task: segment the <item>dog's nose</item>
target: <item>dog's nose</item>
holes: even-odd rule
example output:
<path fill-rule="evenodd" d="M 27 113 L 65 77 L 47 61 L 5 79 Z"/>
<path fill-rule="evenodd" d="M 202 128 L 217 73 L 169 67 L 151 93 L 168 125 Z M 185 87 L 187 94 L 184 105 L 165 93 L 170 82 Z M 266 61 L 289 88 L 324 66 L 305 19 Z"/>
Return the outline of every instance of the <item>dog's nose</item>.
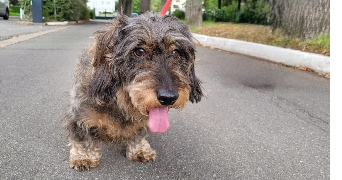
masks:
<path fill-rule="evenodd" d="M 163 105 L 173 105 L 176 101 L 178 99 L 179 95 L 177 91 L 170 91 L 163 89 L 162 89 L 157 92 L 157 98 L 159 102 Z"/>

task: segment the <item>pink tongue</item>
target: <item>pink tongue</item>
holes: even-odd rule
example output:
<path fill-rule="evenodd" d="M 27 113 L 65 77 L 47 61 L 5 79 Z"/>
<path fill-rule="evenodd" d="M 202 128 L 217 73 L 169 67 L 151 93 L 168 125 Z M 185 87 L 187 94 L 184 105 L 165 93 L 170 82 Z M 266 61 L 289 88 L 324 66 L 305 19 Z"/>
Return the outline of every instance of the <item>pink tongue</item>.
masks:
<path fill-rule="evenodd" d="M 153 109 L 149 111 L 149 126 L 151 131 L 154 132 L 165 132 L 168 128 L 169 127 L 167 107 L 165 106 L 163 107 L 161 107 Z"/>

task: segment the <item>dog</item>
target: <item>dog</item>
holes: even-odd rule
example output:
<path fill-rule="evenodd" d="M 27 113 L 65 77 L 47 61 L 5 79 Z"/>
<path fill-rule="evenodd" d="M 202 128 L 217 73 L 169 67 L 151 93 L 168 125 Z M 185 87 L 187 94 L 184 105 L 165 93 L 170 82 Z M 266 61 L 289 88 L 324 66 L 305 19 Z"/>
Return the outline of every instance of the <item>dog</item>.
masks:
<path fill-rule="evenodd" d="M 151 148 L 145 137 L 152 132 L 164 132 L 169 128 L 168 113 L 169 108 L 182 109 L 188 101 L 199 102 L 203 96 L 201 82 L 196 76 L 194 67 L 195 59 L 195 46 L 192 35 L 187 26 L 173 16 L 164 16 L 147 12 L 135 18 L 129 18 L 122 14 L 108 26 L 94 33 L 96 37 L 88 50 L 84 51 L 80 57 L 74 74 L 72 87 L 70 95 L 70 102 L 64 120 L 64 126 L 68 132 L 67 138 L 71 146 L 69 164 L 71 168 L 80 171 L 98 166 L 101 155 L 100 150 L 100 143 L 115 144 L 123 143 L 126 147 L 126 157 L 131 160 L 142 162 L 154 162 L 157 152 Z"/>

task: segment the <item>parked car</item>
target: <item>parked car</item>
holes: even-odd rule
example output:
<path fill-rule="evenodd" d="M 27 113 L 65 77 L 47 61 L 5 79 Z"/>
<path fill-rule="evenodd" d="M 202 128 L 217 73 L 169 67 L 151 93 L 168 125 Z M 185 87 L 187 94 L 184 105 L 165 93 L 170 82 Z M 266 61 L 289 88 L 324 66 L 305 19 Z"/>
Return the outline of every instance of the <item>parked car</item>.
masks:
<path fill-rule="evenodd" d="M 138 13 L 132 13 L 132 18 L 133 18 L 138 16 Z"/>
<path fill-rule="evenodd" d="M 132 13 L 132 18 L 139 16 L 138 15 L 138 13 Z M 118 17 L 118 13 L 113 13 L 113 18 L 117 18 Z"/>
<path fill-rule="evenodd" d="M 3 19 L 8 20 L 9 18 L 9 0 L 0 0 L 0 17 L 3 17 Z"/>

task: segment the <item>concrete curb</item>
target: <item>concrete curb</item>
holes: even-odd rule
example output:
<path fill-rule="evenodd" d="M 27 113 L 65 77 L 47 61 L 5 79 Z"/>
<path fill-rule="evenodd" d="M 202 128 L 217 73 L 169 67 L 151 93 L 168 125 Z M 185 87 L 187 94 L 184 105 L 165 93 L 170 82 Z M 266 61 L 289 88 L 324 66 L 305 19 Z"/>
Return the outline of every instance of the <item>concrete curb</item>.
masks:
<path fill-rule="evenodd" d="M 209 46 L 227 51 L 240 54 L 243 54 L 279 63 L 290 66 L 297 66 L 306 67 L 323 74 L 330 73 L 330 57 L 318 54 L 304 52 L 297 50 L 288 49 L 279 47 L 271 46 L 255 43 L 253 43 L 225 38 L 215 37 L 192 33 L 194 38 L 202 45 Z"/>
<path fill-rule="evenodd" d="M 82 24 L 88 22 L 88 20 L 81 20 L 83 21 L 79 20 L 81 21 L 72 21 L 56 22 L 51 22 L 39 23 L 35 23 L 28 21 L 19 21 L 15 22 L 15 24 L 28 25 L 41 25 L 45 26 L 43 25 L 50 26 L 65 26 L 69 25 Z"/>
<path fill-rule="evenodd" d="M 71 25 L 80 24 L 88 22 L 89 21 L 65 21 L 63 22 L 46 22 L 45 25 L 50 26 L 62 26 Z"/>

